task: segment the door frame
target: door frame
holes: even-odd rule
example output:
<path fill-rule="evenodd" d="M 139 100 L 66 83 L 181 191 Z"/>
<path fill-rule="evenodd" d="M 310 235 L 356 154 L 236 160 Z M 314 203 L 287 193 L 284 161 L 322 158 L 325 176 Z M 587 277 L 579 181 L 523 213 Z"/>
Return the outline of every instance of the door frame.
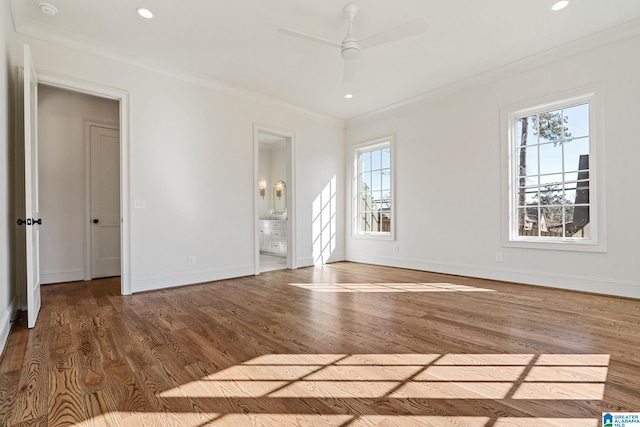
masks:
<path fill-rule="evenodd" d="M 254 227 L 254 263 L 255 275 L 260 275 L 260 249 L 259 212 L 258 201 L 260 197 L 259 192 L 259 134 L 266 134 L 283 138 L 285 140 L 286 162 L 287 208 L 287 269 L 297 269 L 296 242 L 296 212 L 295 208 L 296 204 L 295 189 L 295 134 L 289 131 L 256 123 L 254 123 L 254 177 L 253 184 L 254 195 L 253 199 L 254 209 L 253 223 Z"/>
<path fill-rule="evenodd" d="M 25 203 L 19 200 L 24 194 L 25 177 L 24 128 L 24 109 L 23 90 L 24 78 L 23 65 L 17 67 L 17 74 L 14 98 L 15 104 L 15 112 L 14 123 L 15 127 L 14 142 L 14 188 L 15 200 L 14 207 L 15 219 L 26 217 L 26 208 Z M 26 295 L 27 289 L 26 240 L 26 228 L 19 226 L 15 228 L 14 242 L 15 246 L 15 283 L 17 302 L 20 310 L 26 311 L 27 307 Z"/>
<path fill-rule="evenodd" d="M 85 149 L 85 228 L 84 251 L 84 270 L 83 275 L 85 281 L 92 280 L 93 273 L 92 268 L 92 253 L 91 196 L 91 127 L 97 127 L 119 131 L 119 126 L 117 123 L 103 122 L 91 120 L 83 120 L 84 127 Z"/>
<path fill-rule="evenodd" d="M 124 90 L 113 88 L 44 71 L 37 69 L 39 84 L 50 86 L 95 96 L 119 101 L 120 162 L 120 203 L 121 225 L 121 295 L 128 295 L 132 293 L 131 287 L 130 236 L 130 170 L 129 127 L 129 93 Z"/>

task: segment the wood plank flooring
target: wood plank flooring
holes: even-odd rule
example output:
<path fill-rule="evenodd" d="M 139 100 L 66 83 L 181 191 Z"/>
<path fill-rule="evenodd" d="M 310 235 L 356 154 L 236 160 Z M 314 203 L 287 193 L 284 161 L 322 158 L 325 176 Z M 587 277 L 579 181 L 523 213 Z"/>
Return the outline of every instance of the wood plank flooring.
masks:
<path fill-rule="evenodd" d="M 603 411 L 640 411 L 640 301 L 353 263 L 337 263 L 322 267 L 276 271 L 250 277 L 121 297 L 118 278 L 43 286 L 42 309 L 35 329 L 26 329 L 26 314 L 13 329 L 0 363 L 0 426 L 349 426 L 448 426 L 485 427 L 598 426 Z"/>
<path fill-rule="evenodd" d="M 264 253 L 260 252 L 260 272 L 262 273 L 276 270 L 287 269 L 287 260 L 286 256 L 277 256 Z"/>

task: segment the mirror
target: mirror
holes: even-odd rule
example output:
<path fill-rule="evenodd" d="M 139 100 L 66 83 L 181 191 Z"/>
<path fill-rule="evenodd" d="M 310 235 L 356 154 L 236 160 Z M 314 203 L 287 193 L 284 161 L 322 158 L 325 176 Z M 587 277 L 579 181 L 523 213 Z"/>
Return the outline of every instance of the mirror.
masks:
<path fill-rule="evenodd" d="M 277 181 L 273 187 L 273 199 L 272 208 L 273 214 L 277 215 L 281 215 L 286 213 L 287 205 L 287 190 L 286 185 L 284 181 Z"/>

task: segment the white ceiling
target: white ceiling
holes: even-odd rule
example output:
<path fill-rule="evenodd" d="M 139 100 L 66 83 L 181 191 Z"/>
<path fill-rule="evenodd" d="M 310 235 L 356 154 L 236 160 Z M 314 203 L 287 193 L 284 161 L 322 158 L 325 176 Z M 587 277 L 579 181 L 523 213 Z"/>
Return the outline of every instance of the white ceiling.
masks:
<path fill-rule="evenodd" d="M 40 0 L 11 0 L 16 30 L 21 33 L 159 68 L 163 68 L 230 87 L 253 91 L 310 110 L 340 118 L 351 118 L 407 99 L 618 26 L 640 28 L 640 0 L 573 0 L 567 8 L 559 12 L 550 11 L 551 0 L 354 0 L 360 9 L 354 23 L 356 35 L 362 38 L 422 16 L 430 25 L 427 33 L 363 51 L 357 61 L 355 81 L 349 85 L 342 82 L 342 60 L 338 49 L 282 35 L 276 32 L 279 27 L 287 27 L 340 42 L 346 33 L 346 22 L 342 10 L 349 0 L 138 0 L 134 3 L 130 0 L 45 0 L 57 8 L 60 13 L 53 17 L 41 13 L 37 5 Z M 156 15 L 152 20 L 141 19 L 135 12 L 140 5 L 150 8 Z M 353 100 L 343 98 L 348 91 L 354 94 Z"/>

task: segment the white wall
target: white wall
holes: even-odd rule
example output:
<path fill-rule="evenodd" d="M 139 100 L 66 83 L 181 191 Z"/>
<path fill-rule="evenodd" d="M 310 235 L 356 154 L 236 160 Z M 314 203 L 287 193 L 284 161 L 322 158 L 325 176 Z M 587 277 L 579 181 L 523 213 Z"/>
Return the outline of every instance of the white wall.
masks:
<path fill-rule="evenodd" d="M 273 209 L 274 184 L 279 181 L 284 181 L 286 186 L 288 179 L 287 180 L 286 163 L 287 156 L 286 147 L 286 141 L 283 141 L 267 145 L 262 145 L 260 151 L 260 156 L 265 155 L 266 165 L 265 163 L 264 175 L 267 181 L 267 185 L 265 198 L 266 202 L 266 218 L 270 218 L 271 214 L 270 210 Z"/>
<path fill-rule="evenodd" d="M 264 179 L 266 183 L 264 198 L 260 197 L 258 201 L 258 214 L 260 219 L 268 219 L 272 217 L 270 211 L 271 207 L 272 189 L 270 184 L 271 182 L 271 150 L 268 149 L 268 145 L 260 144 L 259 147 L 259 180 Z"/>
<path fill-rule="evenodd" d="M 275 183 L 279 181 L 283 181 L 286 183 L 287 179 L 286 172 L 286 145 L 285 141 L 281 141 L 283 142 L 273 144 L 273 146 L 271 149 L 271 162 L 270 166 L 271 176 L 271 183 L 272 190 Z"/>
<path fill-rule="evenodd" d="M 146 209 L 131 210 L 131 278 L 133 292 L 251 274 L 255 271 L 254 223 L 253 124 L 290 131 L 295 135 L 295 167 L 297 235 L 297 266 L 312 264 L 311 225 L 312 202 L 333 175 L 342 175 L 344 170 L 343 157 L 335 154 L 344 151 L 344 121 L 222 93 L 204 86 L 114 60 L 90 55 L 38 40 L 18 35 L 13 48 L 19 50 L 23 41 L 31 45 L 36 66 L 40 70 L 128 91 L 130 98 L 130 181 L 131 199 L 146 199 Z M 186 261 L 190 255 L 196 255 L 197 265 L 189 267 Z M 344 252 L 341 244 L 336 250 L 336 255 Z"/>
<path fill-rule="evenodd" d="M 39 182 L 40 206 L 40 215 L 43 220 L 40 243 L 40 264 L 41 284 L 80 280 L 84 278 L 84 251 L 86 224 L 85 212 L 86 204 L 86 157 L 85 124 L 87 120 L 118 125 L 119 106 L 117 101 L 101 98 L 39 84 L 38 102 Z"/>
<path fill-rule="evenodd" d="M 283 180 L 287 184 L 286 167 L 286 161 L 287 157 L 286 146 L 286 141 L 267 144 L 260 144 L 259 149 L 259 179 L 266 179 L 265 197 L 258 200 L 258 211 L 260 219 L 271 219 L 272 215 L 274 186 L 275 182 Z"/>
<path fill-rule="evenodd" d="M 457 92 L 448 90 L 424 100 L 412 107 L 347 122 L 347 146 L 388 135 L 395 135 L 396 207 L 397 238 L 396 242 L 360 240 L 348 237 L 346 243 L 346 258 L 350 260 L 597 292 L 640 297 L 640 228 L 637 224 L 640 200 L 635 194 L 640 147 L 637 141 L 640 134 L 640 37 L 635 37 L 573 56 L 569 53 L 561 60 L 470 86 Z M 501 204 L 501 169 L 504 163 L 500 148 L 500 108 L 600 82 L 605 84 L 606 111 L 605 124 L 606 235 L 607 253 L 568 252 L 502 247 L 503 215 Z M 504 254 L 504 263 L 495 263 L 496 251 Z M 391 251 L 394 244 L 399 246 L 398 254 Z M 350 223 L 346 233 L 352 233 Z M 349 160 L 353 154 L 347 150 Z"/>
<path fill-rule="evenodd" d="M 14 221 L 13 188 L 14 183 L 13 152 L 13 140 L 12 123 L 14 118 L 11 112 L 14 107 L 13 100 L 10 95 L 11 87 L 14 83 L 12 79 L 12 65 L 9 60 L 9 46 L 12 26 L 9 4 L 8 0 L 0 0 L 0 60 L 3 64 L 0 64 L 0 352 L 4 347 L 10 328 L 10 324 L 18 304 L 14 283 L 15 275 L 13 248 L 14 233 L 17 226 Z"/>

